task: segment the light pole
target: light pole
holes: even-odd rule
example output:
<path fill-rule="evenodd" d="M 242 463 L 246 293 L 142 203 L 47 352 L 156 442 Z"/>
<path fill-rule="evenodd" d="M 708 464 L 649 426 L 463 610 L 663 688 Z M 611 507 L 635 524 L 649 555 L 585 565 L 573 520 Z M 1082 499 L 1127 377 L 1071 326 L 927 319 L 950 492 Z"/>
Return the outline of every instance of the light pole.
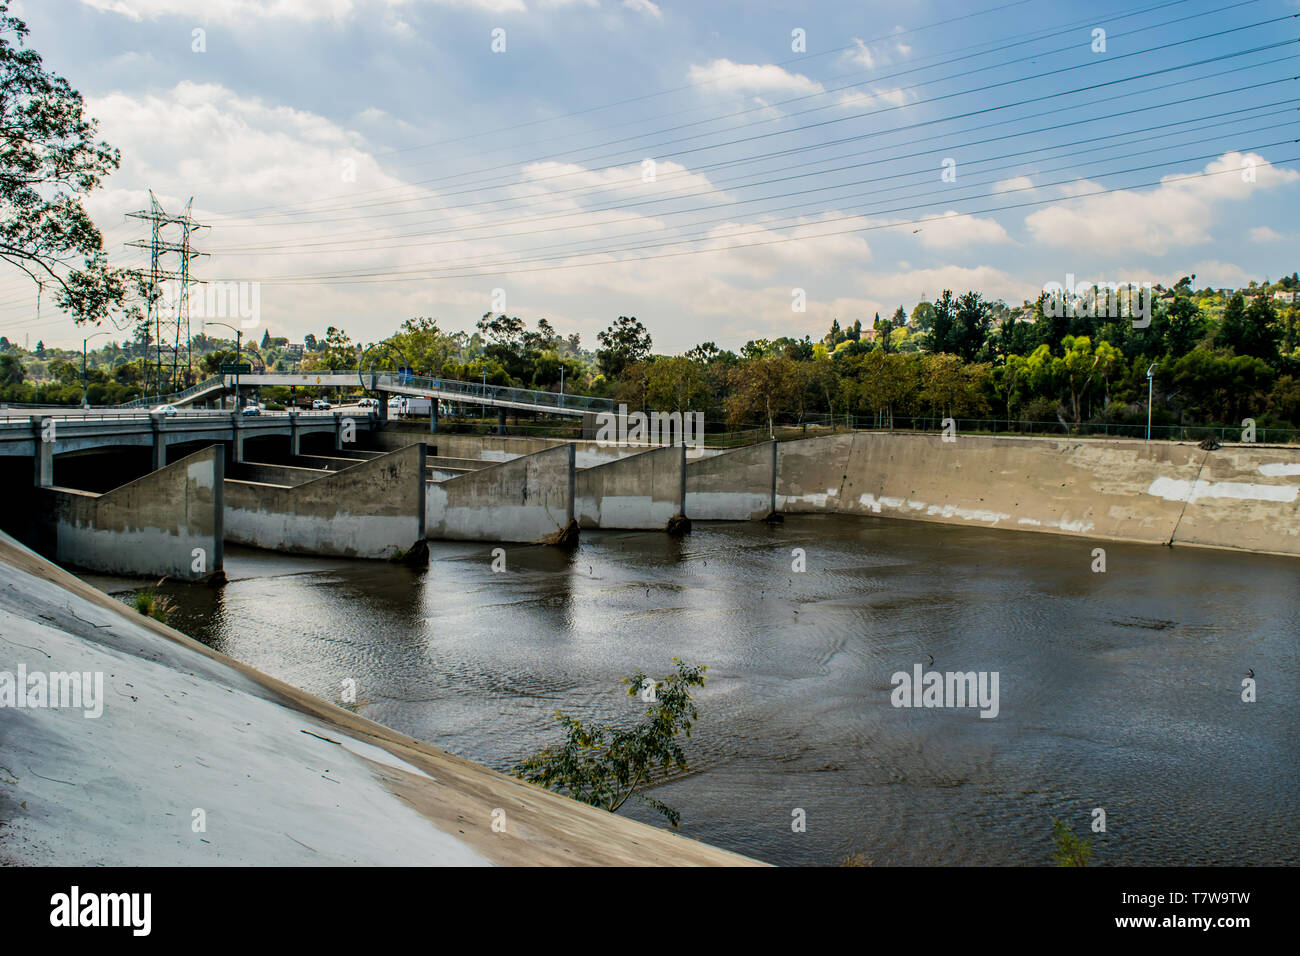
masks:
<path fill-rule="evenodd" d="M 1148 379 L 1149 392 L 1148 397 L 1148 418 L 1146 434 L 1146 441 L 1150 441 L 1152 413 L 1153 377 L 1153 371 L 1157 363 L 1152 363 L 1147 370 L 1146 375 Z"/>
<path fill-rule="evenodd" d="M 83 390 L 83 398 L 82 405 L 83 409 L 88 408 L 87 393 L 87 344 L 89 340 L 101 335 L 108 335 L 112 333 L 106 331 L 102 331 L 93 334 L 83 339 L 83 363 L 82 368 Z"/>
<path fill-rule="evenodd" d="M 560 399 L 559 405 L 563 408 L 564 383 L 565 371 L 565 367 L 562 363 L 561 366 Z"/>
<path fill-rule="evenodd" d="M 242 334 L 242 330 L 224 323 L 204 321 L 203 326 L 206 330 L 207 325 L 215 325 L 224 327 L 236 332 L 236 366 L 234 392 L 234 403 L 236 412 L 240 410 L 239 386 L 239 373 L 238 369 L 241 352 Z"/>

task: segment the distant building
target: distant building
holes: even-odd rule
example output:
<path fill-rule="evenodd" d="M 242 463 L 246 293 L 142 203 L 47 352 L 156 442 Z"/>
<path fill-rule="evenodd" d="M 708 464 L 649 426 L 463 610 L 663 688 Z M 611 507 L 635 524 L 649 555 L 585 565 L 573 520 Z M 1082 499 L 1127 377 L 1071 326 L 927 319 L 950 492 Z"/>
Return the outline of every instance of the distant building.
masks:
<path fill-rule="evenodd" d="M 1274 300 L 1291 303 L 1296 302 L 1298 293 L 1293 291 L 1275 291 L 1272 296 Z"/>
<path fill-rule="evenodd" d="M 284 346 L 285 353 L 296 358 L 301 358 L 304 353 L 304 346 L 299 343 L 291 343 Z"/>

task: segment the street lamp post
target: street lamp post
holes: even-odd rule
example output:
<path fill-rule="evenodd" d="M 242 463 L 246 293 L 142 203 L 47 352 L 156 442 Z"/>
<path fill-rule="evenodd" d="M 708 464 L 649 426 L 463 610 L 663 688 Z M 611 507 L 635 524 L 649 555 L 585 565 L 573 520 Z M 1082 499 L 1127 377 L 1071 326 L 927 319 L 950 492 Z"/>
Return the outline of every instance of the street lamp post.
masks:
<path fill-rule="evenodd" d="M 83 396 L 82 405 L 83 409 L 88 407 L 87 372 L 87 344 L 89 340 L 101 335 L 109 335 L 109 331 L 102 331 L 93 334 L 83 339 L 83 362 L 82 366 Z"/>
<path fill-rule="evenodd" d="M 204 321 L 204 329 L 209 325 L 215 325 L 224 327 L 236 332 L 236 366 L 234 390 L 234 403 L 236 412 L 240 410 L 239 379 L 239 373 L 238 368 L 242 347 L 242 329 L 230 325 L 225 323 Z"/>
<path fill-rule="evenodd" d="M 1152 412 L 1153 378 L 1153 371 L 1157 363 L 1152 363 L 1147 370 L 1146 376 L 1148 379 L 1149 392 L 1148 397 L 1148 418 L 1146 434 L 1146 441 L 1150 441 L 1151 430 Z"/>

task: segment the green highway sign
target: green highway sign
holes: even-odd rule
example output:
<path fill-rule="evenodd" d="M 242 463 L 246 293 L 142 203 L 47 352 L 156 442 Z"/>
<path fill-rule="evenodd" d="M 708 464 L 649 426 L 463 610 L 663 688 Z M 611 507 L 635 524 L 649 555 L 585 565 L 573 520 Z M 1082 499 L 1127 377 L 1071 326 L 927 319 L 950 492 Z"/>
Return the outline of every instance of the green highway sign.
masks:
<path fill-rule="evenodd" d="M 233 374 L 248 374 L 251 370 L 250 364 L 240 364 L 228 365 L 224 364 L 220 366 L 220 371 L 222 375 Z"/>

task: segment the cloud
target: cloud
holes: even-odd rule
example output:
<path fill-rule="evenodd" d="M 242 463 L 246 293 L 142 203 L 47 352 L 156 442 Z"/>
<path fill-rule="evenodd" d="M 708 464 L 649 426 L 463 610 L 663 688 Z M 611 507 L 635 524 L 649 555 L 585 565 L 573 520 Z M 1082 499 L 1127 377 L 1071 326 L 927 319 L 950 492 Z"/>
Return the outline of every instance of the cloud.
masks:
<path fill-rule="evenodd" d="M 283 19 L 303 21 L 322 20 L 340 21 L 349 18 L 358 8 L 374 5 L 398 7 L 416 4 L 420 0 L 207 0 L 197 8 L 193 0 L 80 0 L 83 4 L 97 10 L 121 15 L 137 21 L 173 16 L 206 23 L 215 22 L 239 24 L 258 19 Z M 524 12 L 527 8 L 524 0 L 431 0 L 435 5 L 465 7 L 496 13 L 507 12 Z M 542 6 L 566 5 L 571 0 L 543 0 Z M 599 0 L 586 0 L 588 5 L 595 5 Z"/>
<path fill-rule="evenodd" d="M 649 0 L 623 0 L 623 6 L 645 16 L 657 19 L 662 19 L 663 15 L 661 9 L 654 3 Z"/>
<path fill-rule="evenodd" d="M 1184 178 L 1187 174 L 1166 175 L 1159 186 L 1143 191 L 1126 189 L 1078 199 L 1069 203 L 1045 207 L 1026 215 L 1025 224 L 1038 243 L 1090 252 L 1142 251 L 1161 256 L 1172 248 L 1190 246 L 1212 241 L 1216 205 L 1255 199 L 1267 191 L 1300 180 L 1300 172 L 1275 166 L 1257 154 L 1244 154 L 1232 151 L 1206 164 L 1203 177 Z M 1073 196 L 1103 187 L 1099 184 L 1083 180 L 1062 191 Z"/>
<path fill-rule="evenodd" d="M 842 94 L 837 101 L 839 105 L 854 109 L 862 109 L 886 106 L 901 106 L 915 98 L 915 94 L 900 88 L 881 90 L 871 87 L 868 91 L 855 91 Z"/>
<path fill-rule="evenodd" d="M 1275 242 L 1283 240 L 1284 236 L 1267 226 L 1253 227 L 1248 233 L 1252 242 L 1260 243 Z"/>
<path fill-rule="evenodd" d="M 844 58 L 866 69 L 873 69 L 876 64 L 875 58 L 865 42 L 857 37 L 853 37 L 854 48 L 845 51 Z"/>
<path fill-rule="evenodd" d="M 958 215 L 957 211 L 948 210 L 941 216 L 926 217 L 917 235 L 923 244 L 932 248 L 946 249 L 977 244 L 982 245 L 1011 242 L 1010 237 L 999 223 L 992 219 Z"/>
<path fill-rule="evenodd" d="M 822 84 L 800 74 L 788 72 L 777 65 L 738 64 L 723 58 L 710 61 L 706 66 L 692 65 L 688 72 L 688 79 L 692 84 L 707 85 L 711 88 L 727 93 L 748 93 L 771 92 L 799 95 L 824 92 Z"/>
<path fill-rule="evenodd" d="M 1031 179 L 1027 176 L 1020 175 L 1003 180 L 994 183 L 991 192 L 995 194 L 1000 193 L 1018 190 L 1027 195 L 1030 192 L 1034 190 L 1034 185 Z"/>

